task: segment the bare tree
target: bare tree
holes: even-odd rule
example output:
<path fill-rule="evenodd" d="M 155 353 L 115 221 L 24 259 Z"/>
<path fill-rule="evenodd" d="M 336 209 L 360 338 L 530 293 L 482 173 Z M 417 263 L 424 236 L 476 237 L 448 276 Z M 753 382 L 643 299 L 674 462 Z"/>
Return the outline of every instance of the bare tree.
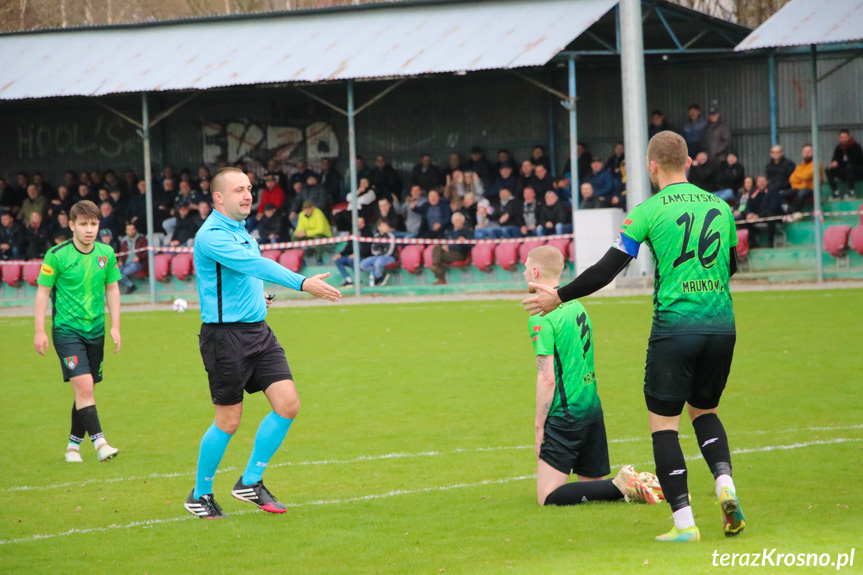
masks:
<path fill-rule="evenodd" d="M 757 27 L 782 7 L 789 0 L 673 0 L 679 4 L 700 11 L 721 19 L 734 22 L 753 28 Z"/>

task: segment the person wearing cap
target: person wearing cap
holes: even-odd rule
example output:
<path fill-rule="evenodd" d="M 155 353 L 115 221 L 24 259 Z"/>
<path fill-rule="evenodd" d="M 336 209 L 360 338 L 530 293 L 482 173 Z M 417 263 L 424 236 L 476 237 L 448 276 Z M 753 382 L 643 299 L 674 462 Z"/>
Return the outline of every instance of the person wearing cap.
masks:
<path fill-rule="evenodd" d="M 282 219 L 275 204 L 265 204 L 264 209 L 263 216 L 260 221 L 258 228 L 259 237 L 258 244 L 277 243 L 281 241 L 280 234 L 282 223 Z"/>
<path fill-rule="evenodd" d="M 265 177 L 265 186 L 260 195 L 257 213 L 259 221 L 263 215 L 264 209 L 267 204 L 271 204 L 275 205 L 277 209 L 282 207 L 285 200 L 285 193 L 278 182 L 276 174 L 267 174 Z"/>
<path fill-rule="evenodd" d="M 702 150 L 707 152 L 709 162 L 720 162 L 724 160 L 731 146 L 732 136 L 729 128 L 720 118 L 720 113 L 718 107 L 714 104 L 708 109 L 708 124 L 703 133 L 701 141 Z"/>
<path fill-rule="evenodd" d="M 99 231 L 98 241 L 104 244 L 108 245 L 113 249 L 115 253 L 119 250 L 119 243 L 113 235 L 112 230 L 108 228 L 104 228 Z"/>
<path fill-rule="evenodd" d="M 194 244 L 194 239 L 199 227 L 195 217 L 190 214 L 190 203 L 186 200 L 182 200 L 177 205 L 176 225 L 171 240 L 170 245 L 174 247 L 192 247 Z"/>
<path fill-rule="evenodd" d="M 332 233 L 328 220 L 322 211 L 310 200 L 306 200 L 302 206 L 302 210 L 298 216 L 297 224 L 293 236 L 294 241 L 328 238 L 332 237 Z M 326 249 L 326 245 L 319 245 L 317 246 L 310 246 L 304 249 L 304 255 L 306 258 L 315 257 L 318 265 L 323 265 L 323 256 Z"/>
<path fill-rule="evenodd" d="M 707 119 L 703 117 L 701 109 L 698 104 L 693 103 L 689 106 L 688 111 L 689 121 L 684 126 L 682 130 L 682 135 L 687 145 L 688 153 L 689 157 L 694 158 L 701 150 L 701 140 L 708 123 Z"/>

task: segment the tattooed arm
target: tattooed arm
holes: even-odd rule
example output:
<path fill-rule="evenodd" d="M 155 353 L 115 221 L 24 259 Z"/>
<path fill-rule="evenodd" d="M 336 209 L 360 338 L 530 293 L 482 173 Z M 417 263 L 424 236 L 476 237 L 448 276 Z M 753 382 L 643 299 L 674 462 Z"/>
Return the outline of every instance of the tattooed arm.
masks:
<path fill-rule="evenodd" d="M 540 447 L 544 436 L 544 428 L 547 416 L 551 406 L 554 396 L 555 380 L 553 368 L 553 356 L 539 355 L 536 358 L 537 374 L 536 397 L 535 438 L 535 450 L 537 458 L 539 458 Z"/>

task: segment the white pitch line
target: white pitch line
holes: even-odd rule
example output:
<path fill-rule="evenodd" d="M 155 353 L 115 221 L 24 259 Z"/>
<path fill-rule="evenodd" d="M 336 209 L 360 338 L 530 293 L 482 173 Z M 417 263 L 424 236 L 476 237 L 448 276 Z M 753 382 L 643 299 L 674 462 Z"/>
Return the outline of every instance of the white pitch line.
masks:
<path fill-rule="evenodd" d="M 498 485 L 535 478 L 535 474 L 531 474 L 470 483 L 462 483 L 446 486 L 437 486 L 427 487 L 410 490 L 395 490 L 383 493 L 340 499 L 319 500 L 301 503 L 289 503 L 285 505 L 289 508 L 296 508 L 312 506 L 341 504 L 380 499 L 398 496 L 483 486 L 488 485 Z M 146 527 L 163 524 L 173 523 L 197 518 L 192 516 L 182 516 L 173 518 L 138 521 L 122 525 L 85 529 L 75 529 L 59 533 L 36 535 L 16 539 L 0 540 L 0 545 L 4 545 L 42 540 L 76 534 L 85 534 L 95 532 L 102 532 L 114 529 L 127 529 L 137 527 Z M 850 442 L 861 441 L 861 438 L 837 438 L 830 440 L 818 440 L 787 445 L 764 446 L 757 448 L 744 448 L 733 450 L 732 454 L 747 454 L 773 451 L 798 449 L 812 446 L 836 444 Z M 231 515 L 242 515 L 258 511 L 251 509 L 232 511 Z M 686 458 L 690 460 L 702 459 L 701 455 Z M 650 462 L 634 464 L 638 466 L 651 465 Z"/>
<path fill-rule="evenodd" d="M 534 445 L 521 445 L 517 446 L 500 446 L 473 448 L 459 448 L 447 451 L 397 452 L 379 455 L 361 456 L 349 459 L 319 460 L 293 462 L 286 462 L 270 465 L 268 469 L 297 466 L 338 465 L 395 459 L 440 456 L 440 455 L 533 449 Z M 0 489 L 0 492 L 14 492 L 51 489 L 109 483 L 155 479 L 189 477 L 194 476 L 196 471 L 189 472 L 155 473 L 144 476 L 140 476 L 100 479 L 54 484 L 43 486 L 16 486 Z M 820 426 L 779 430 L 745 430 L 733 433 L 731 436 L 749 434 L 761 435 L 816 431 L 847 430 L 854 430 L 863 429 L 863 424 L 830 427 L 826 426 Z M 613 444 L 646 441 L 650 440 L 650 435 L 636 437 L 611 439 L 607 442 Z M 218 470 L 217 473 L 235 472 L 240 468 L 226 467 Z M 680 438 L 691 438 L 692 436 L 681 434 Z"/>

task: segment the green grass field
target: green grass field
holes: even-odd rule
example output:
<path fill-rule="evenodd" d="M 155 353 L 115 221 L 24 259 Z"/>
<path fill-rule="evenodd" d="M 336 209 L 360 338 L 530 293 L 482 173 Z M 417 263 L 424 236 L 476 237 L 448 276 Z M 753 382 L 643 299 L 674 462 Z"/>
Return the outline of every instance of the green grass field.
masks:
<path fill-rule="evenodd" d="M 517 303 L 507 301 L 343 306 L 272 310 L 269 321 L 287 351 L 302 400 L 300 415 L 264 477 L 269 488 L 290 507 L 286 515 L 269 515 L 230 497 L 229 491 L 246 464 L 256 427 L 269 408 L 262 393 L 247 398 L 243 424 L 230 444 L 215 483 L 215 494 L 230 517 L 222 521 L 200 521 L 181 507 L 193 485 L 198 442 L 213 418 L 206 380 L 197 347 L 198 313 L 128 313 L 123 316 L 123 350 L 105 361 L 105 382 L 97 386 L 97 401 L 106 437 L 122 451 L 116 460 L 99 464 L 88 441 L 82 448 L 85 464 L 63 463 L 72 392 L 61 380 L 57 356 L 39 357 L 32 348 L 32 318 L 0 319 L 0 431 L 3 443 L 0 473 L 0 573 L 404 573 L 699 573 L 753 569 L 713 567 L 713 553 L 828 553 L 832 560 L 856 547 L 855 563 L 842 571 L 863 572 L 863 413 L 860 387 L 863 382 L 863 290 L 743 293 L 735 296 L 739 336 L 730 382 L 720 411 L 731 443 L 736 484 L 747 519 L 747 531 L 732 540 L 723 537 L 711 479 L 687 422 L 682 428 L 684 452 L 690 457 L 690 490 L 702 542 L 688 545 L 658 544 L 652 538 L 671 527 L 669 507 L 611 503 L 540 509 L 536 504 L 532 445 L 535 369 L 526 327 L 527 317 Z M 640 383 L 651 316 L 649 297 L 585 299 L 595 330 L 598 384 L 605 411 L 613 470 L 627 462 L 652 471 L 652 451 Z M 836 567 L 778 567 L 754 568 L 763 573 L 833 572 Z"/>

